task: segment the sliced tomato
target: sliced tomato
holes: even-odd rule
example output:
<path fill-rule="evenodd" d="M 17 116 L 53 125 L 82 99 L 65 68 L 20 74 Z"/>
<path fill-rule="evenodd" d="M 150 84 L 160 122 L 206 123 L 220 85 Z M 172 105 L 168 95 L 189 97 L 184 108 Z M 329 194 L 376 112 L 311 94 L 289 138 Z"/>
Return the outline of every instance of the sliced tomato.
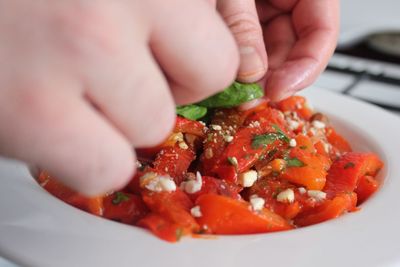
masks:
<path fill-rule="evenodd" d="M 41 172 L 38 179 L 40 182 L 42 187 L 50 193 L 56 197 L 71 205 L 95 215 L 101 216 L 103 213 L 103 196 L 93 197 L 87 197 L 77 192 L 66 186 L 60 182 L 55 178 L 51 177 L 47 172 Z"/>
<path fill-rule="evenodd" d="M 328 198 L 332 198 L 340 193 L 353 192 L 356 188 L 359 182 L 360 178 L 366 175 L 374 176 L 384 165 L 376 155 L 372 153 L 352 152 L 348 152 L 334 162 L 329 170 L 327 177 L 326 185 L 324 189 L 328 196 Z"/>
<path fill-rule="evenodd" d="M 288 230 L 293 228 L 288 222 L 280 216 L 264 208 L 264 209 L 258 212 L 253 212 L 248 202 L 232 199 L 228 197 L 212 194 L 204 194 L 197 199 L 196 204 L 200 206 L 202 216 L 196 219 L 200 225 L 208 229 L 211 233 L 218 234 L 246 234 L 270 232 L 277 231 Z"/>
<path fill-rule="evenodd" d="M 144 217 L 148 212 L 148 210 L 143 201 L 140 197 L 129 193 L 118 192 L 110 195 L 104 198 L 104 212 L 103 217 L 116 221 L 123 223 L 132 225 L 136 223 L 140 219 Z"/>
<path fill-rule="evenodd" d="M 330 163 L 329 159 L 325 157 L 318 154 L 311 153 L 305 150 L 296 147 L 290 150 L 289 157 L 292 159 L 296 159 L 300 161 L 304 166 L 289 166 L 281 173 L 279 177 L 287 180 L 293 183 L 304 186 L 310 190 L 322 190 L 325 184 L 327 172 L 327 169 L 329 169 Z"/>
<path fill-rule="evenodd" d="M 339 217 L 341 215 L 346 212 L 354 210 L 356 206 L 357 200 L 357 195 L 353 192 L 345 193 L 339 194 L 334 198 L 330 200 L 326 200 L 323 204 L 315 208 L 301 214 L 294 219 L 295 225 L 300 226 L 306 226 L 318 223 Z"/>

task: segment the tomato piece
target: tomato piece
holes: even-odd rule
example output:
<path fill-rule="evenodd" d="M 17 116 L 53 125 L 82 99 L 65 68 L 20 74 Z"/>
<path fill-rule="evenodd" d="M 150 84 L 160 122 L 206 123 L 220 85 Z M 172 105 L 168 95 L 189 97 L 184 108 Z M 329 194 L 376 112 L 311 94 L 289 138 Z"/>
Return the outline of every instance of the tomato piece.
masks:
<path fill-rule="evenodd" d="M 380 160 L 375 154 L 371 153 L 352 152 L 348 152 L 334 162 L 329 170 L 327 177 L 326 185 L 324 189 L 328 196 L 328 198 L 333 198 L 336 194 L 342 193 L 351 192 L 355 190 L 359 182 L 360 178 L 366 175 L 374 176 L 383 166 L 383 164 Z"/>
<path fill-rule="evenodd" d="M 132 225 L 136 223 L 140 219 L 144 217 L 148 212 L 148 210 L 143 201 L 140 197 L 129 193 L 116 192 L 104 198 L 104 212 L 103 217 L 116 221 L 123 223 Z"/>
<path fill-rule="evenodd" d="M 356 190 L 355 188 L 355 192 L 357 195 L 357 201 L 358 199 L 357 205 L 361 204 L 366 200 L 374 193 L 376 192 L 379 186 L 379 182 L 378 181 L 374 179 L 374 177 L 367 175 L 360 177 Z"/>
<path fill-rule="evenodd" d="M 284 112 L 288 111 L 292 112 L 296 112 L 300 117 L 306 120 L 309 120 L 313 114 L 313 111 L 307 106 L 307 102 L 305 98 L 301 96 L 291 96 L 277 103 L 276 104 L 278 109 L 279 109 Z"/>
<path fill-rule="evenodd" d="M 185 228 L 189 232 L 198 231 L 199 227 L 197 223 L 191 215 L 189 210 L 193 207 L 193 203 L 187 195 L 178 188 L 177 190 L 172 192 L 158 192 L 144 191 L 142 194 L 143 200 L 149 209 L 153 212 L 158 214 L 170 222 L 175 223 L 181 226 L 181 228 Z"/>
<path fill-rule="evenodd" d="M 288 230 L 293 228 L 287 221 L 280 216 L 264 208 L 264 209 L 258 212 L 253 212 L 250 207 L 250 203 L 232 199 L 228 197 L 212 194 L 204 194 L 197 199 L 196 204 L 200 206 L 202 216 L 196 219 L 200 225 L 209 229 L 211 233 L 218 234 L 246 234 L 259 233 Z"/>
<path fill-rule="evenodd" d="M 325 184 L 327 172 L 326 170 L 329 169 L 330 163 L 329 159 L 325 157 L 318 154 L 314 154 L 301 149 L 296 147 L 290 150 L 289 156 L 291 159 L 295 158 L 301 161 L 305 165 L 301 167 L 294 166 L 292 167 L 289 166 L 281 173 L 279 177 L 287 180 L 293 183 L 304 186 L 310 190 L 322 190 Z"/>
<path fill-rule="evenodd" d="M 185 149 L 181 148 L 177 145 L 176 146 L 163 148 L 158 154 L 154 162 L 154 171 L 159 174 L 164 175 L 166 174 L 170 176 L 174 179 L 175 183 L 179 185 L 182 181 L 184 179 L 184 175 L 187 171 L 191 163 L 195 159 L 195 155 L 194 151 L 189 148 Z"/>
<path fill-rule="evenodd" d="M 103 196 L 93 197 L 87 197 L 77 192 L 66 186 L 60 182 L 55 178 L 51 177 L 47 172 L 41 172 L 38 179 L 42 187 L 47 191 L 56 197 L 67 203 L 80 209 L 86 211 L 95 215 L 101 216 L 103 213 Z"/>
<path fill-rule="evenodd" d="M 190 234 L 190 232 L 187 232 L 187 229 L 183 228 L 179 224 L 171 222 L 160 215 L 156 213 L 150 213 L 147 215 L 138 222 L 138 226 L 140 226 L 149 229 L 153 234 L 157 236 L 161 239 L 170 242 L 174 242 L 179 241 L 182 236 L 185 235 Z"/>
<path fill-rule="evenodd" d="M 352 149 L 350 145 L 346 139 L 344 137 L 337 133 L 333 127 L 326 127 L 326 136 L 329 143 L 341 153 L 350 152 L 352 151 Z"/>
<path fill-rule="evenodd" d="M 306 226 L 318 223 L 339 217 L 344 213 L 349 211 L 353 211 L 355 209 L 357 201 L 357 195 L 353 192 L 348 193 L 343 193 L 338 195 L 334 198 L 326 201 L 321 205 L 313 209 L 303 213 L 296 217 L 294 220 L 295 225 L 300 226 Z"/>

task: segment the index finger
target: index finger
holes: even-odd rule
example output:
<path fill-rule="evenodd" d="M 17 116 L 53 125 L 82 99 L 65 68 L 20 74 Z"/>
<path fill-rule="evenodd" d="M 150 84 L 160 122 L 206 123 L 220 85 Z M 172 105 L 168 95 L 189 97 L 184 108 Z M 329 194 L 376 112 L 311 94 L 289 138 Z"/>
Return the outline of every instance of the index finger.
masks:
<path fill-rule="evenodd" d="M 271 11 L 262 13 L 260 19 L 266 21 L 280 15 L 277 11 L 286 12 L 292 7 L 291 18 L 294 32 L 296 36 L 296 40 L 292 46 L 288 48 L 286 59 L 280 65 L 270 71 L 266 84 L 266 93 L 268 97 L 274 100 L 278 100 L 293 94 L 297 91 L 309 86 L 325 68 L 336 46 L 339 27 L 339 0 L 321 0 L 317 1 L 311 0 L 270 0 Z"/>

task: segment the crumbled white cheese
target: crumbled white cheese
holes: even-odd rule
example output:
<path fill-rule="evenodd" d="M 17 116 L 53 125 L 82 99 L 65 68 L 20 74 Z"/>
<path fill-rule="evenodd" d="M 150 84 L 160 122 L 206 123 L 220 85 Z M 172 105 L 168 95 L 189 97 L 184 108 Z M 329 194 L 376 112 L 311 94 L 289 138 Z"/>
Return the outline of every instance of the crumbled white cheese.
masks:
<path fill-rule="evenodd" d="M 196 180 L 191 180 L 182 182 L 180 186 L 181 186 L 182 190 L 183 190 L 188 193 L 191 194 L 195 193 L 201 190 L 202 186 L 202 177 L 199 171 L 196 174 Z"/>
<path fill-rule="evenodd" d="M 263 198 L 259 197 L 256 195 L 252 195 L 249 200 L 252 207 L 252 210 L 257 211 L 259 211 L 263 209 L 265 204 L 265 200 Z"/>
<path fill-rule="evenodd" d="M 251 128 L 255 128 L 260 127 L 260 122 L 258 121 L 253 121 L 249 123 L 249 127 Z"/>
<path fill-rule="evenodd" d="M 304 194 L 308 191 L 303 187 L 299 187 L 298 190 L 300 194 Z"/>
<path fill-rule="evenodd" d="M 140 183 L 142 187 L 144 187 L 149 190 L 155 192 L 163 192 L 161 191 L 171 192 L 176 190 L 176 185 L 172 178 L 169 176 L 160 176 L 153 172 L 149 172 L 144 175 L 140 178 Z"/>
<path fill-rule="evenodd" d="M 237 166 L 238 165 L 238 161 L 236 157 L 230 157 L 229 160 L 229 164 L 230 162 L 233 166 Z"/>
<path fill-rule="evenodd" d="M 221 131 L 222 129 L 223 128 L 219 125 L 210 125 L 211 128 L 216 131 Z"/>
<path fill-rule="evenodd" d="M 289 144 L 290 147 L 296 147 L 297 143 L 295 139 L 290 139 Z"/>
<path fill-rule="evenodd" d="M 180 148 L 185 150 L 188 149 L 188 145 L 183 141 L 182 141 L 178 143 L 178 145 Z"/>
<path fill-rule="evenodd" d="M 318 129 L 322 129 L 326 127 L 325 123 L 321 121 L 317 120 L 313 120 L 315 121 L 312 121 L 312 126 Z"/>
<path fill-rule="evenodd" d="M 205 158 L 207 159 L 211 159 L 213 156 L 213 152 L 212 148 L 207 148 L 204 153 L 205 153 Z"/>
<path fill-rule="evenodd" d="M 286 121 L 288 124 L 290 130 L 295 130 L 299 127 L 300 123 L 297 121 L 293 120 L 289 118 L 287 118 Z"/>
<path fill-rule="evenodd" d="M 224 139 L 226 142 L 230 142 L 233 141 L 233 136 L 229 135 L 225 135 L 224 138 Z"/>
<path fill-rule="evenodd" d="M 332 148 L 331 144 L 327 143 L 328 142 L 323 142 L 323 146 L 326 153 L 330 153 L 331 148 Z"/>
<path fill-rule="evenodd" d="M 194 206 L 190 211 L 192 216 L 195 217 L 201 217 L 202 215 L 200 208 L 200 206 Z"/>
<path fill-rule="evenodd" d="M 244 187 L 251 187 L 256 181 L 258 177 L 257 172 L 254 170 L 250 170 L 240 174 L 238 178 L 238 182 Z"/>
<path fill-rule="evenodd" d="M 316 200 L 316 201 L 320 201 L 326 199 L 326 193 L 322 191 L 318 190 L 308 190 L 307 192 L 308 196 Z"/>
<path fill-rule="evenodd" d="M 294 192 L 293 190 L 289 188 L 281 192 L 277 195 L 277 201 L 284 203 L 290 203 L 294 202 L 295 198 Z"/>

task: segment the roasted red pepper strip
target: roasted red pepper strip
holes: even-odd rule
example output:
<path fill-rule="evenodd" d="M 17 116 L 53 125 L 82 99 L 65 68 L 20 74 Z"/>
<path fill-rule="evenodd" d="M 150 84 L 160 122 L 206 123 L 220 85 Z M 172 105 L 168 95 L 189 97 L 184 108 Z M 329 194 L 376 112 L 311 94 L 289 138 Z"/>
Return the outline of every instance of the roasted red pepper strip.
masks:
<path fill-rule="evenodd" d="M 295 112 L 301 117 L 306 120 L 310 119 L 313 113 L 311 109 L 306 105 L 307 102 L 305 98 L 301 96 L 292 96 L 277 103 L 276 104 L 278 109 L 279 109 L 284 112 L 288 111 Z"/>
<path fill-rule="evenodd" d="M 46 172 L 41 172 L 38 179 L 42 187 L 56 197 L 66 202 L 67 203 L 80 209 L 86 211 L 95 215 L 101 216 L 103 213 L 103 196 L 93 197 L 87 197 L 80 194 L 59 182 L 54 178 L 50 177 Z"/>
<path fill-rule="evenodd" d="M 149 229 L 153 234 L 166 241 L 170 242 L 174 242 L 179 241 L 182 236 L 189 234 L 185 228 L 182 228 L 180 224 L 173 223 L 166 219 L 162 216 L 156 213 L 150 213 L 138 222 L 138 226 L 140 226 Z"/>
<path fill-rule="evenodd" d="M 289 157 L 291 158 L 295 158 L 301 161 L 305 165 L 301 167 L 292 166 L 294 167 L 287 167 L 282 173 L 279 177 L 289 181 L 295 184 L 304 186 L 308 189 L 315 190 L 322 190 L 325 184 L 327 172 L 327 168 L 328 170 L 330 165 L 330 160 L 327 158 L 318 154 L 311 153 L 305 150 L 296 147 L 290 150 Z"/>
<path fill-rule="evenodd" d="M 123 223 L 128 224 L 134 225 L 137 221 L 145 216 L 149 212 L 143 201 L 140 197 L 132 194 L 120 192 L 116 192 L 104 198 L 104 212 L 103 217 L 116 221 Z"/>
<path fill-rule="evenodd" d="M 200 208 L 202 216 L 196 219 L 202 227 L 208 229 L 211 233 L 218 234 L 246 234 L 272 232 L 277 231 L 288 230 L 293 228 L 287 221 L 278 215 L 266 209 L 256 212 L 252 211 L 249 203 L 242 201 L 232 199 L 228 197 L 212 194 L 204 194 L 197 199 L 196 203 Z"/>
<path fill-rule="evenodd" d="M 359 182 L 357 188 L 356 187 L 355 192 L 357 195 L 357 205 L 359 205 L 369 198 L 372 194 L 376 192 L 379 187 L 379 183 L 374 177 L 367 175 L 360 177 Z"/>
<path fill-rule="evenodd" d="M 178 116 L 177 115 L 175 125 L 174 132 L 177 133 L 179 132 L 192 134 L 201 137 L 205 138 L 205 125 L 197 121 L 189 120 L 189 119 Z"/>
<path fill-rule="evenodd" d="M 331 167 L 327 176 L 326 186 L 325 186 L 324 190 L 327 194 L 328 198 L 332 198 L 341 193 L 351 192 L 355 190 L 358 184 L 361 177 L 368 175 L 375 176 L 378 171 L 383 167 L 383 163 L 380 160 L 375 154 L 371 153 L 349 152 L 334 162 Z"/>
<path fill-rule="evenodd" d="M 153 212 L 158 214 L 163 217 L 169 222 L 178 224 L 183 229 L 185 229 L 185 233 L 191 232 L 195 232 L 199 230 L 199 226 L 191 215 L 190 210 L 193 206 L 192 202 L 188 196 L 178 188 L 177 190 L 172 192 L 155 192 L 145 191 L 142 193 L 143 199 L 145 203 L 149 208 Z"/>
<path fill-rule="evenodd" d="M 174 147 L 168 147 L 164 148 L 158 153 L 156 158 L 154 162 L 154 171 L 159 174 L 164 175 L 162 174 L 167 174 L 172 177 L 177 185 L 181 183 L 191 163 L 195 158 L 195 153 L 189 148 L 184 149 L 179 147 L 179 145 L 175 145 Z"/>
<path fill-rule="evenodd" d="M 204 194 L 212 194 L 210 193 L 227 196 L 234 199 L 241 199 L 241 197 L 239 193 L 242 189 L 242 188 L 233 183 L 223 180 L 212 177 L 206 176 L 202 176 L 202 185 L 201 190 L 192 194 L 188 194 L 190 198 L 195 201 L 198 197 Z"/>
<path fill-rule="evenodd" d="M 326 200 L 323 204 L 307 212 L 303 213 L 294 219 L 295 225 L 300 226 L 306 226 L 318 223 L 339 217 L 341 215 L 346 212 L 354 210 L 356 206 L 357 200 L 357 195 L 353 192 L 348 193 L 343 193 L 339 194 L 334 198 L 330 200 Z"/>

